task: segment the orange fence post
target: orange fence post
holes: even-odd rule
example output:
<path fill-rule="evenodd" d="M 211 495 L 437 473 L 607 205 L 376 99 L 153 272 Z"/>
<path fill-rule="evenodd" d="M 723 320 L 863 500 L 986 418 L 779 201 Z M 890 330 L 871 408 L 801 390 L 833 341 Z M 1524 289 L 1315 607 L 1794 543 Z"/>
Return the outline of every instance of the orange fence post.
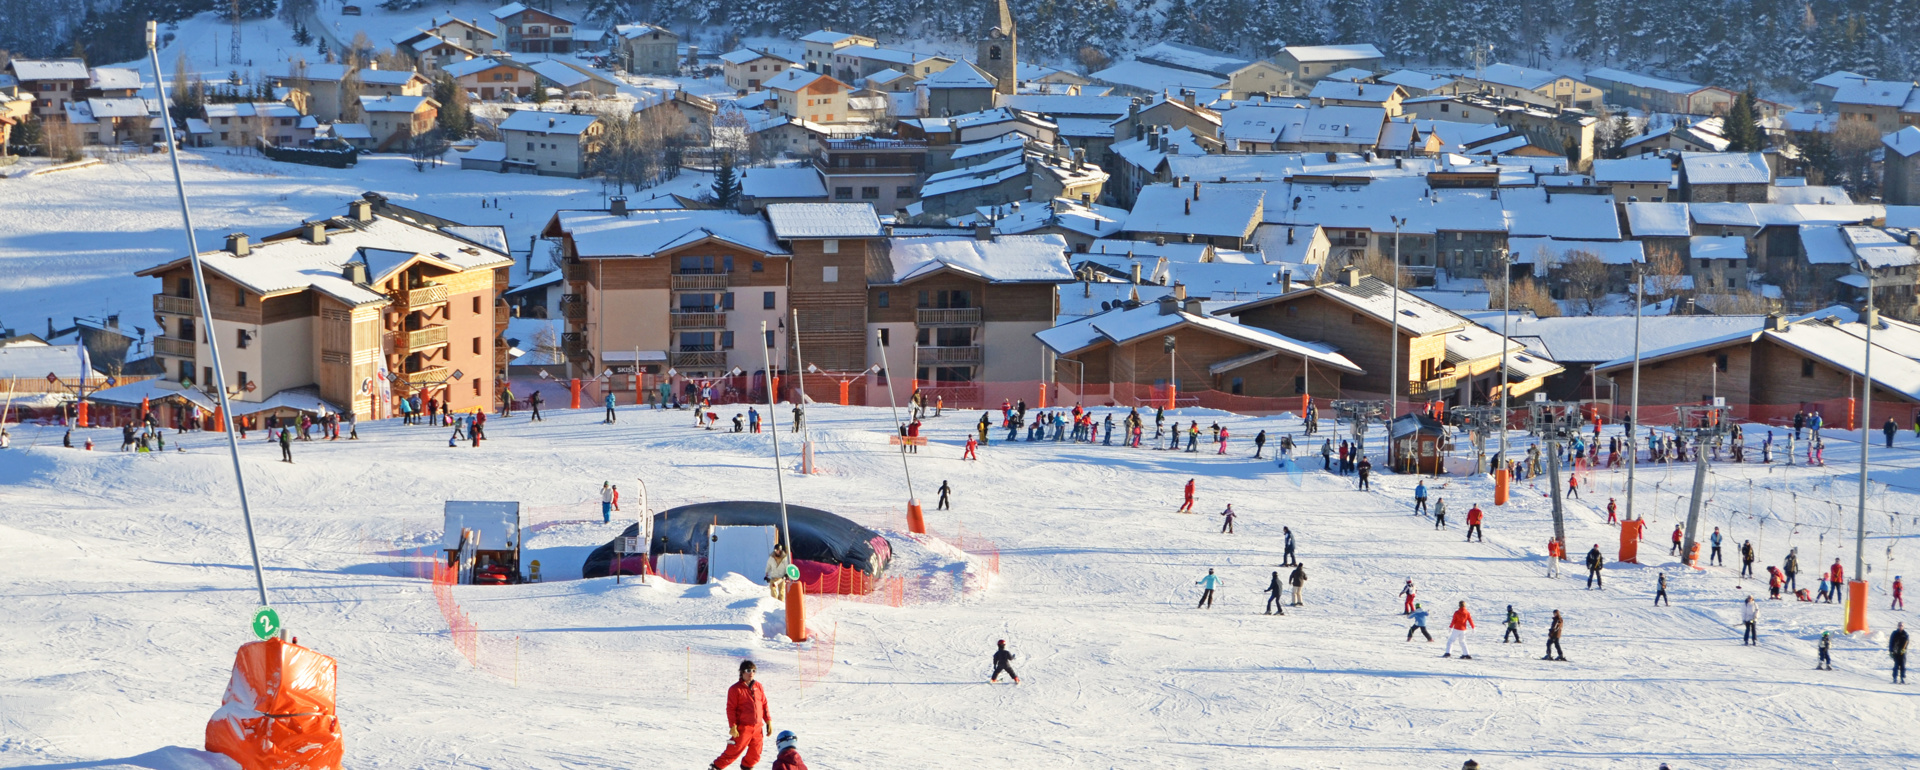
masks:
<path fill-rule="evenodd" d="M 570 395 L 570 409 L 581 409 L 581 399 L 582 383 L 579 378 L 572 378 L 569 385 Z"/>
<path fill-rule="evenodd" d="M 843 380 L 839 382 L 839 404 L 845 406 L 849 406 L 849 393 L 851 380 Z"/>
<path fill-rule="evenodd" d="M 1508 472 L 1505 468 L 1495 469 L 1494 505 L 1503 507 L 1508 501 L 1510 484 Z"/>
<path fill-rule="evenodd" d="M 1048 407 L 1048 383 L 1043 381 L 1038 384 L 1038 397 L 1037 408 L 1044 409 Z"/>
<path fill-rule="evenodd" d="M 787 635 L 792 642 L 807 641 L 807 636 L 804 601 L 804 584 L 800 581 L 791 581 L 785 589 L 785 600 Z"/>
<path fill-rule="evenodd" d="M 89 427 L 89 420 L 90 414 L 89 403 L 85 401 L 81 401 L 77 404 L 76 417 L 76 422 L 78 427 L 84 428 Z"/>
<path fill-rule="evenodd" d="M 1845 629 L 1847 633 L 1863 632 L 1868 630 L 1867 614 L 1868 602 L 1868 582 L 1856 579 L 1848 582 L 1848 596 L 1846 606 L 1846 622 Z"/>
<path fill-rule="evenodd" d="M 926 529 L 922 507 L 918 499 L 910 499 L 908 506 L 907 520 L 909 533 L 926 534 Z"/>
<path fill-rule="evenodd" d="M 1177 384 L 1169 382 L 1167 393 L 1167 398 L 1166 409 L 1170 411 L 1176 409 L 1177 390 Z"/>
<path fill-rule="evenodd" d="M 211 431 L 219 432 L 226 432 L 227 428 L 227 423 L 222 409 L 218 405 L 213 410 Z"/>
<path fill-rule="evenodd" d="M 1856 421 L 1858 402 L 1858 398 L 1849 397 L 1847 400 L 1847 430 L 1852 431 L 1857 430 Z"/>

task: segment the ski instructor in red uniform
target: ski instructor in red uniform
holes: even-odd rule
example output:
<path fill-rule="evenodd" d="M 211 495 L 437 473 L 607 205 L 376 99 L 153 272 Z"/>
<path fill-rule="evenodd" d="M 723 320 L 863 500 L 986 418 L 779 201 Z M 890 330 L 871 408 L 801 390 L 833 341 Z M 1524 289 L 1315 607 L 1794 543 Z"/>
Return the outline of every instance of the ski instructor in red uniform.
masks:
<path fill-rule="evenodd" d="M 752 660 L 741 661 L 739 669 L 739 681 L 729 687 L 726 712 L 731 737 L 726 750 L 710 765 L 715 770 L 721 770 L 738 758 L 742 769 L 751 770 L 759 760 L 765 736 L 771 735 L 771 722 L 766 695 L 760 684 L 754 681 L 756 667 Z"/>

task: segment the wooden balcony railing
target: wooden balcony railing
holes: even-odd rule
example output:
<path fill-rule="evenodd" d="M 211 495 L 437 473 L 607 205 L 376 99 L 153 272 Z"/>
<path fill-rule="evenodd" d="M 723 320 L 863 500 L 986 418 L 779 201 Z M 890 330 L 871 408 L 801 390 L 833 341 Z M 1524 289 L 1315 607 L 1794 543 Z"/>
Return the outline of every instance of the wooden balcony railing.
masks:
<path fill-rule="evenodd" d="M 933 309 L 923 308 L 917 310 L 917 324 L 923 327 L 946 327 L 977 326 L 981 324 L 982 314 L 981 308 L 963 308 Z"/>
<path fill-rule="evenodd" d="M 448 302 L 447 289 L 446 285 L 435 285 L 408 290 L 404 293 L 406 306 L 415 309 Z"/>
<path fill-rule="evenodd" d="M 671 289 L 677 291 L 706 290 L 716 290 L 726 288 L 729 284 L 729 275 L 724 273 L 718 274 L 673 274 L 670 278 Z"/>
<path fill-rule="evenodd" d="M 920 365 L 980 365 L 983 359 L 983 347 L 976 345 L 969 346 L 925 346 L 917 348 L 917 360 Z"/>
<path fill-rule="evenodd" d="M 413 351 L 446 344 L 448 340 L 448 331 L 446 326 L 438 326 L 404 332 L 406 347 L 409 351 Z M 397 337 L 396 342 L 400 341 Z"/>
<path fill-rule="evenodd" d="M 437 383 L 450 379 L 450 374 L 448 368 L 441 366 L 433 366 L 414 372 L 408 372 L 403 375 L 409 386 L 419 386 Z"/>
<path fill-rule="evenodd" d="M 191 359 L 195 357 L 196 344 L 192 341 L 166 337 L 159 337 L 154 339 L 154 350 L 156 354 L 160 355 Z"/>
<path fill-rule="evenodd" d="M 675 367 L 722 367 L 726 365 L 726 353 L 722 351 L 674 351 L 670 353 L 671 365 Z"/>
<path fill-rule="evenodd" d="M 717 329 L 726 327 L 726 312 L 670 312 L 670 328 L 675 330 L 684 329 Z"/>
<path fill-rule="evenodd" d="M 195 299 L 155 294 L 153 298 L 153 308 L 156 313 L 160 313 L 189 316 L 194 316 L 198 314 L 198 307 Z"/>

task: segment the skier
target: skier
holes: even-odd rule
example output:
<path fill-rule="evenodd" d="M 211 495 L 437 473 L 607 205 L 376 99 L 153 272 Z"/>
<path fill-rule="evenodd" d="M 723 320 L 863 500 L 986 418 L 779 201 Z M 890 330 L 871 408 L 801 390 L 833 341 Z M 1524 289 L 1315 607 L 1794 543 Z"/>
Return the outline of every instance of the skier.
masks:
<path fill-rule="evenodd" d="M 1421 515 L 1428 512 L 1427 502 L 1428 498 L 1428 492 L 1423 481 L 1418 482 L 1414 491 L 1414 515 Z"/>
<path fill-rule="evenodd" d="M 1433 638 L 1426 627 L 1429 614 L 1420 604 L 1414 604 L 1410 614 L 1412 623 L 1407 632 L 1406 641 L 1411 641 L 1413 634 L 1417 631 L 1423 635 L 1428 643 L 1432 642 Z"/>
<path fill-rule="evenodd" d="M 797 751 L 797 736 L 791 731 L 782 731 L 776 738 L 776 745 L 777 755 L 771 770 L 809 770 Z"/>
<path fill-rule="evenodd" d="M 1615 498 L 1610 497 L 1607 506 L 1608 524 L 1618 524 L 1617 509 L 1617 504 Z"/>
<path fill-rule="evenodd" d="M 1466 641 L 1465 635 L 1468 630 L 1475 628 L 1472 616 L 1463 599 L 1459 604 L 1449 624 L 1450 632 L 1443 658 L 1451 658 L 1453 646 L 1458 643 L 1462 651 L 1461 660 L 1472 660 Z"/>
<path fill-rule="evenodd" d="M 1602 575 L 1604 559 L 1596 542 L 1586 556 L 1585 563 L 1589 573 L 1586 588 L 1591 589 L 1595 587 L 1604 588 L 1604 581 Z"/>
<path fill-rule="evenodd" d="M 1323 470 L 1331 472 L 1333 452 L 1331 439 L 1324 439 L 1321 452 L 1323 459 Z"/>
<path fill-rule="evenodd" d="M 1840 559 L 1836 558 L 1829 571 L 1831 586 L 1831 590 L 1836 598 L 1845 584 L 1844 575 L 1844 569 Z"/>
<path fill-rule="evenodd" d="M 1757 605 L 1749 594 L 1745 599 L 1741 615 L 1744 629 L 1743 634 L 1743 645 L 1757 645 L 1757 624 L 1758 614 Z"/>
<path fill-rule="evenodd" d="M 1566 554 L 1564 544 L 1555 539 L 1550 539 L 1548 545 L 1547 574 L 1548 578 L 1558 578 L 1560 574 L 1559 563 L 1565 560 Z"/>
<path fill-rule="evenodd" d="M 1666 572 L 1660 572 L 1658 575 L 1657 591 L 1655 599 L 1654 606 L 1659 606 L 1662 601 L 1666 601 L 1667 606 L 1671 607 L 1671 602 L 1667 592 Z"/>
<path fill-rule="evenodd" d="M 1830 632 L 1823 632 L 1818 645 L 1818 661 L 1815 670 L 1832 670 Z"/>
<path fill-rule="evenodd" d="M 1889 652 L 1893 660 L 1893 666 L 1892 675 L 1894 683 L 1904 684 L 1906 677 L 1906 660 L 1909 638 L 1903 622 L 1898 624 L 1896 629 L 1889 637 Z"/>
<path fill-rule="evenodd" d="M 1444 498 L 1437 498 L 1433 507 L 1435 526 L 1436 530 L 1446 528 L 1446 507 L 1444 502 Z"/>
<path fill-rule="evenodd" d="M 1795 589 L 1799 564 L 1797 553 L 1797 547 L 1791 549 L 1788 555 L 1784 560 L 1780 569 L 1784 579 L 1782 587 L 1786 590 L 1791 591 Z"/>
<path fill-rule="evenodd" d="M 1283 560 L 1280 566 L 1287 566 L 1295 564 L 1295 540 L 1289 528 L 1283 526 L 1284 549 Z"/>
<path fill-rule="evenodd" d="M 1224 511 L 1220 514 L 1224 519 L 1222 533 L 1231 534 L 1234 532 L 1233 527 L 1236 515 L 1230 502 Z"/>
<path fill-rule="evenodd" d="M 1184 488 L 1184 502 L 1177 512 L 1186 513 L 1191 513 L 1194 504 L 1195 484 L 1195 479 L 1190 478 Z"/>
<path fill-rule="evenodd" d="M 1365 490 L 1370 490 L 1370 476 L 1372 468 L 1370 458 L 1362 457 L 1359 461 L 1357 467 L 1358 485 L 1358 489 Z"/>
<path fill-rule="evenodd" d="M 1507 607 L 1505 622 L 1505 632 L 1503 636 L 1503 643 L 1508 643 L 1509 638 L 1515 644 L 1523 643 L 1518 633 L 1519 617 L 1517 612 L 1510 603 Z"/>
<path fill-rule="evenodd" d="M 1010 665 L 1015 656 L 1007 648 L 1007 643 L 1005 639 L 997 641 L 997 649 L 992 657 L 993 669 L 990 678 L 990 683 L 996 682 L 999 675 L 1003 672 L 1011 678 L 1014 684 L 1019 684 L 1019 678 Z"/>
<path fill-rule="evenodd" d="M 1741 555 L 1743 567 L 1741 577 L 1752 577 L 1753 573 L 1752 566 L 1755 559 L 1755 551 L 1751 541 L 1743 541 L 1741 548 Z"/>
<path fill-rule="evenodd" d="M 1896 576 L 1891 586 L 1892 600 L 1890 610 L 1895 610 L 1904 609 L 1903 592 L 1903 584 L 1901 576 Z"/>
<path fill-rule="evenodd" d="M 1480 542 L 1484 542 L 1482 527 L 1484 512 L 1476 503 L 1467 513 L 1467 527 L 1466 541 L 1472 542 L 1477 538 Z"/>
<path fill-rule="evenodd" d="M 978 446 L 978 440 L 973 435 L 969 435 L 966 442 L 962 460 L 973 460 L 977 461 L 976 450 Z"/>
<path fill-rule="evenodd" d="M 1577 475 L 1570 475 L 1569 480 L 1568 495 L 1570 499 L 1575 499 L 1579 498 L 1578 479 Z"/>
<path fill-rule="evenodd" d="M 1403 606 L 1403 615 L 1410 615 L 1416 603 L 1416 593 L 1412 579 L 1408 579 L 1398 595 L 1404 597 Z"/>
<path fill-rule="evenodd" d="M 1308 579 L 1304 569 L 1304 563 L 1296 563 L 1294 569 L 1291 573 L 1288 580 L 1292 588 L 1292 606 L 1303 606 L 1301 594 L 1304 584 Z"/>
<path fill-rule="evenodd" d="M 603 482 L 603 488 L 601 492 L 601 502 L 603 517 L 603 523 L 610 523 L 610 515 L 612 510 L 614 498 L 610 482 Z"/>
<path fill-rule="evenodd" d="M 1284 615 L 1284 608 L 1282 600 L 1284 591 L 1278 572 L 1274 570 L 1271 577 L 1269 586 L 1266 590 L 1269 596 L 1266 609 L 1262 614 L 1275 614 Z"/>
<path fill-rule="evenodd" d="M 1215 590 L 1219 583 L 1219 578 L 1215 575 L 1214 570 L 1210 568 L 1206 576 L 1195 584 L 1203 586 L 1203 593 L 1195 608 L 1211 608 Z"/>
<path fill-rule="evenodd" d="M 1770 595 L 1770 600 L 1779 600 L 1781 597 L 1784 580 L 1782 571 L 1777 567 L 1769 565 L 1767 569 L 1769 576 L 1768 582 Z"/>
<path fill-rule="evenodd" d="M 291 431 L 286 428 L 282 428 L 279 435 L 278 442 L 282 452 L 284 462 L 291 463 L 293 462 L 290 449 L 292 440 Z"/>
<path fill-rule="evenodd" d="M 1724 562 L 1722 554 L 1722 545 L 1723 537 L 1720 531 L 1719 527 L 1715 527 L 1709 539 L 1711 548 L 1710 553 L 1710 565 L 1716 565 L 1724 566 Z"/>
<path fill-rule="evenodd" d="M 613 510 L 617 512 L 619 511 L 619 495 L 617 485 L 612 485 L 612 500 Z"/>
<path fill-rule="evenodd" d="M 714 770 L 723 770 L 738 757 L 742 770 L 751 770 L 759 760 L 765 735 L 771 734 L 771 720 L 765 690 L 753 679 L 757 668 L 752 660 L 745 660 L 739 665 L 739 680 L 728 688 L 726 714 L 729 725 L 730 740 L 724 752 L 709 765 Z"/>
<path fill-rule="evenodd" d="M 1683 541 L 1683 530 L 1682 525 L 1677 524 L 1671 536 L 1671 542 L 1670 555 L 1680 555 L 1680 551 Z"/>
<path fill-rule="evenodd" d="M 1564 626 L 1564 620 L 1560 611 L 1555 609 L 1551 620 L 1547 638 L 1546 655 L 1543 655 L 1543 660 L 1551 660 L 1566 661 L 1561 643 Z"/>
<path fill-rule="evenodd" d="M 616 401 L 615 393 L 609 392 L 604 397 L 605 416 L 603 422 L 607 424 L 614 424 L 617 420 L 617 416 L 615 411 Z M 758 756 L 757 741 L 754 754 Z M 747 766 L 751 766 L 750 762 Z"/>
<path fill-rule="evenodd" d="M 1266 431 L 1263 429 L 1256 434 L 1254 441 L 1256 448 L 1256 454 L 1254 459 L 1262 459 L 1262 455 L 1266 441 Z"/>

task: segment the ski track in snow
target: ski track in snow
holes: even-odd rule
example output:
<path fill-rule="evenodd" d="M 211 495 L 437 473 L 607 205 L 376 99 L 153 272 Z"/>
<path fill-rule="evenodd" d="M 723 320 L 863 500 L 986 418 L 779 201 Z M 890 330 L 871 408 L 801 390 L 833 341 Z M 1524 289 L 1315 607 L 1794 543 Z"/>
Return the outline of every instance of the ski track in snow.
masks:
<path fill-rule="evenodd" d="M 1909 730 L 1917 714 L 1912 691 L 1886 683 L 1885 631 L 1908 614 L 1885 612 L 1885 576 L 1876 573 L 1874 634 L 1835 640 L 1836 672 L 1813 672 L 1814 641 L 1841 622 L 1839 605 L 1763 601 L 1760 646 L 1739 645 L 1738 600 L 1765 587 L 1726 568 L 1686 574 L 1664 554 L 1686 468 L 1643 468 L 1640 504 L 1651 520 L 1641 565 L 1608 565 L 1606 589 L 1590 591 L 1573 563 L 1556 582 L 1543 577 L 1550 508 L 1539 487 L 1521 482 L 1507 508 L 1489 508 L 1485 545 L 1408 513 L 1412 478 L 1377 478 L 1373 493 L 1315 469 L 1295 476 L 1251 460 L 1243 439 L 1232 456 L 994 440 L 973 464 L 955 459 L 979 412 L 958 410 L 930 422 L 933 444 L 909 458 L 917 490 L 953 483 L 954 511 L 927 511 L 932 531 L 994 541 L 1001 568 L 989 587 L 958 591 L 953 550 L 902 536 L 906 487 L 885 436 L 887 410 L 817 405 L 809 413 L 823 475 L 785 478 L 790 502 L 835 510 L 894 538 L 896 575 L 924 592 L 903 608 L 812 597 L 810 628 L 834 633 L 833 666 L 821 681 L 797 682 L 802 647 L 783 640 L 783 608 L 738 575 L 701 586 L 577 580 L 578 560 L 637 515 L 599 524 L 594 494 L 601 481 L 646 480 L 655 510 L 707 499 L 774 499 L 768 436 L 692 429 L 686 413 L 623 409 L 617 426 L 598 424 L 599 409 L 492 420 L 483 447 L 447 449 L 442 430 L 363 422 L 360 442 L 296 443 L 291 466 L 257 433 L 242 446 L 268 588 L 292 634 L 341 662 L 340 704 L 350 767 L 631 767 L 643 751 L 649 764 L 699 766 L 725 742 L 720 710 L 738 656 L 760 660 L 777 728 L 799 731 L 807 761 L 817 767 L 1455 767 L 1468 756 L 1494 767 L 1900 767 L 1920 764 Z M 169 436 L 189 451 L 158 456 L 115 453 L 117 430 L 95 429 L 96 452 L 59 449 L 60 429 L 22 425 L 0 461 L 0 689 L 0 766 L 172 767 L 148 752 L 199 745 L 256 601 L 223 438 L 205 435 Z M 455 652 L 428 583 L 401 568 L 393 555 L 436 546 L 444 499 L 517 499 L 549 583 L 454 589 L 483 635 L 480 669 Z M 1733 496 L 1740 478 L 1852 500 L 1821 477 L 1850 467 L 1836 435 L 1828 469 L 1717 466 L 1719 498 Z M 1567 509 L 1573 556 L 1597 541 L 1611 559 L 1618 537 L 1604 522 L 1604 497 L 1620 494 L 1619 474 L 1602 472 Z M 1264 617 L 1262 589 L 1281 558 L 1281 526 L 1292 527 L 1309 574 L 1304 606 Z M 1439 659 L 1452 607 L 1464 598 L 1479 621 L 1471 661 Z M 1407 642 L 1396 591 L 1411 576 L 1431 616 L 1435 643 Z M 1443 479 L 1429 486 L 1457 520 L 1492 496 L 1484 480 Z M 984 683 L 996 638 L 1009 639 L 1022 685 Z M 1802 504 L 1799 545 L 1809 570 L 1841 553 L 1815 544 L 1815 506 Z M 1554 608 L 1567 613 L 1567 664 L 1538 660 Z M 1746 502 L 1710 504 L 1706 524 L 1727 527 L 1732 545 L 1759 532 L 1730 511 Z M 1238 436 L 1299 430 L 1292 418 L 1224 418 Z M 1195 611 L 1196 581 L 1212 566 L 1224 580 L 1214 610 Z M 1507 603 L 1522 612 L 1522 645 L 1499 644 Z M 1651 607 L 1653 570 L 1667 569 L 1674 607 Z M 1777 563 L 1787 548 L 1786 528 L 1771 526 L 1760 561 Z M 1196 515 L 1175 514 L 1185 479 L 1200 479 Z M 1911 509 L 1904 493 L 1875 493 L 1877 508 Z M 1218 511 L 1233 502 L 1238 534 L 1220 534 Z M 1887 463 L 1920 467 L 1920 455 L 1878 452 Z M 1893 570 L 1912 563 L 1898 545 Z"/>

